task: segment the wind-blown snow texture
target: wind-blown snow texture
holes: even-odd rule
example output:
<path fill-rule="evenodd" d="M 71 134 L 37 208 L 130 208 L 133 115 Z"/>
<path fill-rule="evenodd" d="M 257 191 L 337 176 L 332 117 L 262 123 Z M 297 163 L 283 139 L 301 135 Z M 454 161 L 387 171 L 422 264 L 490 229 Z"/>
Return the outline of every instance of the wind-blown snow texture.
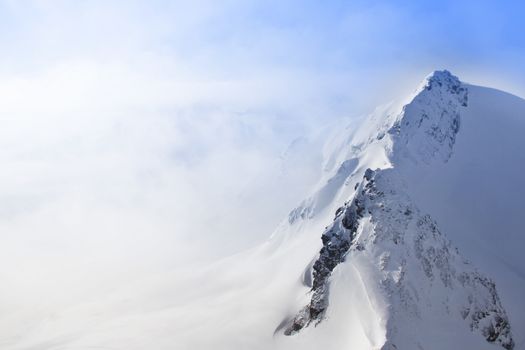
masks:
<path fill-rule="evenodd" d="M 407 101 L 378 108 L 357 127 L 335 126 L 333 132 L 325 131 L 326 141 L 322 150 L 322 177 L 311 195 L 289 214 L 266 243 L 256 248 L 205 267 L 180 270 L 126 286 L 103 299 L 78 305 L 65 311 L 52 310 L 42 321 L 26 316 L 28 312 L 0 317 L 0 342 L 2 349 L 89 349 L 224 350 L 241 349 L 362 350 L 525 349 L 525 262 L 523 229 L 525 150 L 522 134 L 525 129 L 525 100 L 500 91 L 463 83 L 447 71 L 437 71 L 430 75 Z"/>

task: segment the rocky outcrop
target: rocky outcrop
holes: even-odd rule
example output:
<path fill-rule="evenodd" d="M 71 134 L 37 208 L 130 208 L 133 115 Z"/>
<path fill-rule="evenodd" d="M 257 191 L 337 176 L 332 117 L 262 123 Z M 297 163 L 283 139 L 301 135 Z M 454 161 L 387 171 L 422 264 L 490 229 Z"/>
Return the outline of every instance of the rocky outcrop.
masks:
<path fill-rule="evenodd" d="M 513 349 L 514 345 L 507 315 L 501 304 L 495 285 L 490 279 L 480 274 L 467 262 L 438 229 L 437 223 L 428 215 L 422 214 L 405 193 L 393 169 L 375 171 L 367 170 L 353 200 L 337 210 L 334 221 L 321 236 L 323 245 L 313 266 L 313 279 L 310 302 L 290 322 L 285 331 L 285 335 L 291 335 L 312 324 L 316 324 L 322 321 L 329 306 L 330 277 L 337 266 L 365 251 L 375 258 L 375 264 L 382 277 L 378 284 L 389 302 L 392 318 L 386 323 L 390 349 L 402 334 L 397 323 L 406 319 L 416 319 L 424 323 L 428 313 L 442 313 L 445 317 L 463 321 L 466 330 L 477 332 L 489 342 L 496 343 L 508 350 Z"/>
<path fill-rule="evenodd" d="M 319 253 L 319 257 L 315 262 L 313 266 L 313 281 L 311 291 L 312 293 L 311 302 L 301 310 L 286 329 L 285 334 L 290 335 L 298 331 L 313 322 L 321 320 L 328 305 L 328 298 L 329 278 L 334 268 L 339 264 L 344 261 L 345 257 L 351 246 L 359 224 L 359 219 L 362 217 L 364 209 L 360 202 L 359 198 L 355 198 L 350 204 L 340 208 L 337 210 L 334 221 L 326 231 L 322 234 L 321 238 L 323 245 Z"/>

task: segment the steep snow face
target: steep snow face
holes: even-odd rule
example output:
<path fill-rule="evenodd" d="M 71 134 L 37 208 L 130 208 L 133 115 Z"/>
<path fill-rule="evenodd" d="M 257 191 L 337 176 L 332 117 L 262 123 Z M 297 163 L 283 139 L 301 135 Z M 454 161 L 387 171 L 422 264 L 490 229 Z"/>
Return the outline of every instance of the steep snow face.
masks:
<path fill-rule="evenodd" d="M 423 211 L 430 213 L 442 230 L 479 269 L 494 279 L 514 330 L 514 336 L 519 349 L 525 347 L 525 307 L 522 297 L 525 293 L 525 266 L 523 217 L 525 192 L 523 184 L 525 161 L 525 144 L 522 139 L 525 128 L 525 104 L 524 100 L 506 93 L 489 88 L 467 85 L 469 96 L 468 107 L 461 112 L 461 124 L 454 147 L 453 154 L 447 163 L 435 163 L 416 173 L 405 172 L 404 177 L 410 184 L 408 188 L 411 196 Z"/>
<path fill-rule="evenodd" d="M 285 335 L 294 335 L 309 325 L 321 323 L 330 304 L 330 286 L 333 282 L 332 274 L 340 264 L 346 264 L 363 254 L 380 273 L 379 285 L 370 289 L 378 291 L 389 306 L 387 312 L 385 349 L 438 349 L 444 346 L 480 346 L 479 341 L 467 334 L 436 340 L 435 335 L 457 333 L 458 328 L 480 334 L 488 343 L 496 343 L 507 349 L 513 349 L 514 345 L 508 317 L 499 298 L 494 282 L 481 274 L 465 260 L 438 228 L 438 224 L 427 214 L 423 215 L 418 207 L 409 196 L 409 183 L 423 177 L 436 164 L 446 164 L 452 158 L 462 116 L 468 106 L 469 88 L 447 71 L 432 73 L 408 104 L 396 115 L 388 114 L 364 124 L 359 134 L 364 135 L 356 147 L 360 153 L 342 163 L 341 169 L 345 169 L 349 161 L 353 164 L 353 169 L 376 166 L 376 173 L 369 169 L 362 175 L 355 171 L 349 173 L 349 178 L 363 176 L 362 184 L 357 185 L 348 202 L 338 209 L 334 221 L 322 235 L 322 247 L 312 269 L 313 280 L 310 301 L 288 324 L 284 331 Z M 340 169 L 328 183 L 339 179 L 339 184 L 343 181 Z M 370 159 L 365 157 L 370 153 L 381 154 Z M 377 158 L 383 158 L 382 166 L 377 167 Z M 324 188 L 317 194 L 323 194 Z"/>

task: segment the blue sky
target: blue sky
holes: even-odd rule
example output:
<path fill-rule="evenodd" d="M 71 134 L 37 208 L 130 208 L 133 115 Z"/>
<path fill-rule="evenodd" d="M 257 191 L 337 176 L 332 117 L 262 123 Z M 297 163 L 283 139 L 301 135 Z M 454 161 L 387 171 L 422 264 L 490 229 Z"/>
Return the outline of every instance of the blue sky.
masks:
<path fill-rule="evenodd" d="M 103 66 L 118 66 L 121 71 L 163 81 L 224 84 L 246 91 L 248 85 L 252 92 L 248 98 L 256 99 L 262 107 L 251 103 L 250 108 L 272 109 L 272 113 L 285 113 L 293 121 L 291 114 L 300 114 L 299 119 L 312 118 L 316 121 L 345 114 L 361 114 L 412 89 L 421 78 L 433 70 L 447 68 L 465 81 L 498 87 L 521 96 L 525 96 L 525 30 L 521 18 L 525 5 L 519 1 L 274 1 L 203 0 L 195 1 L 88 1 L 80 2 L 39 0 L 35 1 L 0 1 L 0 78 L 34 77 L 71 65 L 91 65 L 96 70 Z M 304 105 L 306 100 L 308 113 L 298 110 L 297 105 Z M 231 97 L 238 93 L 233 88 L 227 94 Z M 216 101 L 217 96 L 207 96 Z M 246 110 L 245 106 L 236 109 Z"/>
<path fill-rule="evenodd" d="M 525 30 L 520 17 L 525 9 L 521 1 L 208 1 L 92 1 L 78 2 L 42 1 L 2 1 L 0 7 L 1 19 L 2 69 L 3 73 L 34 71 L 67 60 L 127 61 L 135 65 L 134 56 L 154 55 L 177 60 L 178 66 L 193 79 L 237 80 L 283 73 L 334 80 L 335 90 L 343 89 L 342 79 L 347 86 L 360 83 L 378 84 L 384 80 L 445 67 L 474 80 L 494 79 L 521 93 L 525 83 L 519 77 L 524 75 Z"/>
<path fill-rule="evenodd" d="M 32 242 L 32 252 L 55 258 L 61 254 L 102 258 L 134 259 L 138 253 L 153 258 L 177 255 L 172 251 L 193 246 L 201 250 L 237 251 L 268 237 L 274 227 L 304 195 L 312 181 L 306 168 L 281 177 L 280 157 L 292 140 L 312 133 L 330 123 L 369 112 L 377 105 L 407 95 L 431 70 L 447 68 L 465 81 L 493 86 L 525 97 L 525 6 L 522 1 L 238 1 L 234 0 L 160 1 L 94 1 L 0 1 L 0 162 L 4 170 L 0 176 L 0 231 L 12 232 L 4 253 L 23 255 L 28 242 Z M 96 249 L 102 239 L 106 242 L 104 252 Z M 84 229 L 72 235 L 78 226 Z"/>

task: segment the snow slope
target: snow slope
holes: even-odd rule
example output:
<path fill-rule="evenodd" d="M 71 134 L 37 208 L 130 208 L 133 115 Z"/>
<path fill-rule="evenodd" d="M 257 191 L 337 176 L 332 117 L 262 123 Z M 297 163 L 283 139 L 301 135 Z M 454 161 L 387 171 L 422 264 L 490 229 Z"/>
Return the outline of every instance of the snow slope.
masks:
<path fill-rule="evenodd" d="M 472 331 L 478 331 L 488 342 L 498 344 L 507 349 L 514 347 L 509 321 L 492 281 L 479 273 L 455 250 L 430 216 L 420 214 L 418 206 L 414 205 L 408 194 L 415 193 L 433 203 L 435 197 L 421 186 L 416 190 L 408 190 L 430 172 L 440 180 L 435 164 L 447 164 L 454 154 L 456 139 L 461 125 L 463 109 L 468 107 L 469 89 L 447 71 L 431 74 L 409 103 L 397 114 L 386 114 L 378 125 L 376 119 L 363 126 L 362 137 L 355 146 L 355 156 L 362 168 L 375 166 L 379 158 L 382 162 L 376 170 L 378 177 L 369 168 L 364 176 L 365 187 L 357 184 L 351 201 L 337 210 L 334 222 L 323 234 L 323 246 L 313 268 L 312 296 L 310 301 L 288 324 L 284 334 L 293 335 L 310 325 L 323 323 L 327 309 L 331 307 L 330 294 L 333 272 L 342 264 L 364 258 L 376 274 L 376 282 L 366 289 L 375 289 L 387 306 L 383 311 L 387 341 L 384 348 L 442 348 L 446 346 L 477 347 L 481 345 L 466 340 L 465 333 L 455 337 L 438 335 L 453 334 L 460 328 L 455 322 L 461 318 Z M 371 153 L 375 155 L 373 162 L 365 158 Z M 446 187 L 447 183 L 440 182 L 440 186 Z M 451 208 L 447 202 L 444 207 Z"/>
<path fill-rule="evenodd" d="M 336 127 L 323 147 L 322 176 L 312 195 L 295 208 L 262 246 L 202 268 L 175 271 L 125 286 L 102 299 L 57 312 L 48 311 L 49 317 L 30 322 L 26 313 L 0 317 L 0 344 L 2 349 L 192 349 L 426 349 L 525 349 L 525 257 L 521 252 L 525 239 L 520 214 L 525 210 L 522 174 L 525 169 L 525 143 L 521 138 L 525 125 L 525 100 L 496 90 L 462 83 L 447 71 L 437 71 L 430 75 L 407 101 L 376 109 L 358 128 Z M 27 324 L 23 331 L 12 324 Z"/>

